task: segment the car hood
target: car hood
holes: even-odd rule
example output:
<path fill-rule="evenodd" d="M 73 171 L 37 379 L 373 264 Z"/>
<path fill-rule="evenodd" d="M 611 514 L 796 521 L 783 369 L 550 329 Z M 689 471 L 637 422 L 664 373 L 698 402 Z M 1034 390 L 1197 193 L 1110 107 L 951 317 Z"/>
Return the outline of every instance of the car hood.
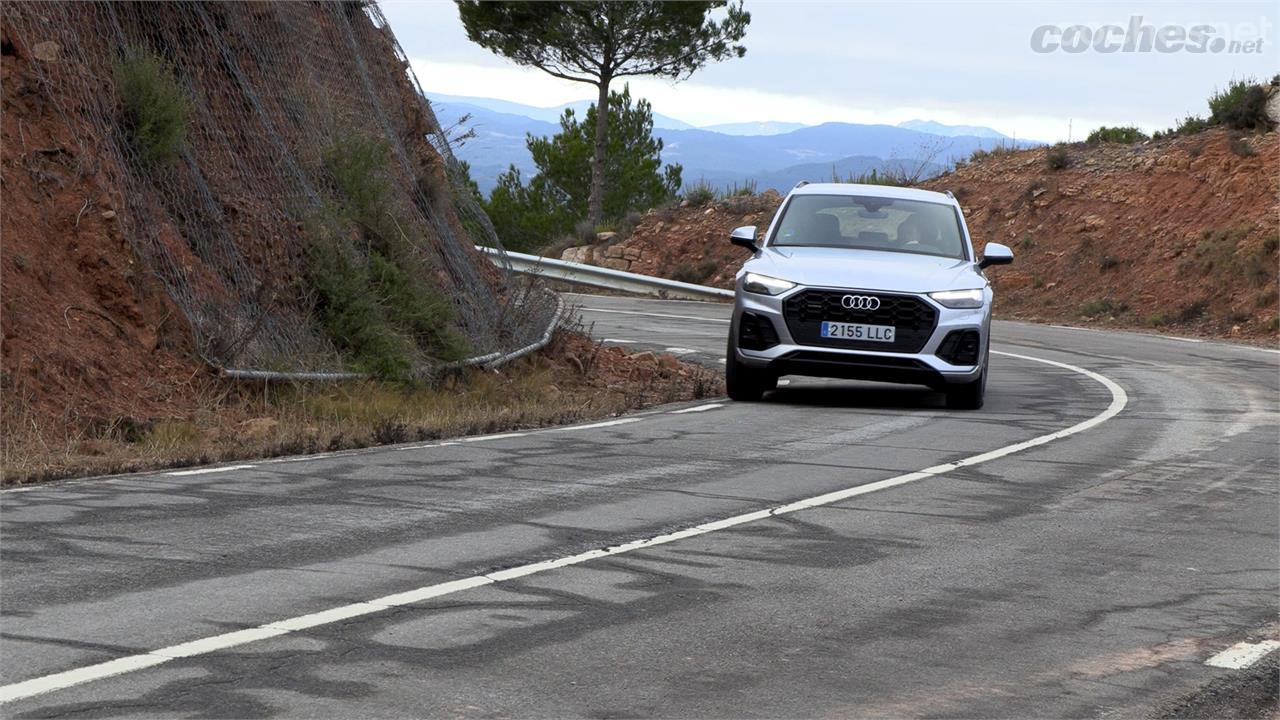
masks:
<path fill-rule="evenodd" d="M 932 256 L 907 253 L 820 247 L 767 247 L 756 257 L 744 264 L 743 270 L 783 279 L 802 285 L 898 292 L 923 293 L 940 290 L 984 287 L 988 282 L 972 262 Z"/>

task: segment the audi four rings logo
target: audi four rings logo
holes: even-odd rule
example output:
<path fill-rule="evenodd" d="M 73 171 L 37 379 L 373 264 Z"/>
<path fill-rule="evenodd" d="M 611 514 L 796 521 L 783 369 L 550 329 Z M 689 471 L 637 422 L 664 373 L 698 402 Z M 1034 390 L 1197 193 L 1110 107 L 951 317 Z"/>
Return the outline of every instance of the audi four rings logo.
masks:
<path fill-rule="evenodd" d="M 880 305 L 880 300 L 874 296 L 846 295 L 841 298 L 841 304 L 846 309 L 855 310 L 869 310 L 873 311 L 879 309 Z"/>

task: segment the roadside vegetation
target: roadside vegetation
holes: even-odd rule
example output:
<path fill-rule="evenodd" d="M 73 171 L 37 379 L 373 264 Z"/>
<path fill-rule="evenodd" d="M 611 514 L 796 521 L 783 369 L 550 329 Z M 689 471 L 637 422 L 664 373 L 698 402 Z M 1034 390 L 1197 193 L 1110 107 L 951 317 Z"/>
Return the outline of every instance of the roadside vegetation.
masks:
<path fill-rule="evenodd" d="M 374 380 L 325 384 L 238 382 L 216 379 L 196 380 L 192 411 L 182 416 L 141 420 L 124 416 L 89 428 L 26 412 L 21 386 L 7 390 L 3 421 L 5 439 L 0 479 L 6 485 L 69 477 L 117 473 L 340 450 L 531 428 L 609 417 L 652 404 L 716 396 L 722 392 L 720 373 L 652 356 L 627 356 L 618 348 L 604 348 L 580 335 L 561 331 L 544 352 L 513 362 L 498 372 L 470 369 L 449 372 L 434 385 L 390 383 Z"/>
<path fill-rule="evenodd" d="M 1152 135 L 1153 139 L 1178 135 L 1194 134 L 1215 127 L 1225 127 L 1232 130 L 1249 132 L 1270 130 L 1272 126 L 1266 114 L 1267 88 L 1254 78 L 1230 81 L 1225 89 L 1216 90 L 1208 99 L 1207 103 L 1209 112 L 1207 117 L 1192 115 L 1185 118 L 1175 126 L 1162 132 L 1158 131 Z M 1280 75 L 1276 75 L 1269 83 L 1274 86 L 1280 86 Z"/>
<path fill-rule="evenodd" d="M 322 157 L 332 183 L 332 200 L 312 213 L 304 227 L 311 240 L 309 290 L 313 295 L 320 325 L 340 351 L 348 355 L 355 367 L 384 379 L 404 381 L 413 377 L 415 367 L 426 362 L 446 362 L 464 357 L 469 347 L 453 326 L 453 305 L 430 284 L 430 270 L 414 250 L 425 243 L 414 235 L 413 224 L 400 220 L 391 202 L 391 182 L 385 172 L 390 148 L 382 139 L 352 135 L 333 143 Z"/>
<path fill-rule="evenodd" d="M 609 94 L 610 132 L 605 167 L 607 183 L 603 198 L 603 213 L 601 222 L 588 220 L 591 188 L 591 151 L 597 120 L 595 108 L 589 108 L 580 121 L 572 109 L 566 109 L 560 120 L 561 132 L 547 138 L 528 136 L 525 141 L 538 171 L 526 181 L 514 165 L 499 176 L 495 187 L 483 205 L 505 247 L 518 251 L 535 251 L 571 233 L 582 235 L 582 227 L 594 231 L 619 225 L 630 212 L 647 210 L 674 201 L 682 183 L 682 167 L 677 164 L 661 165 L 662 141 L 652 136 L 653 121 L 651 105 L 644 99 L 633 101 L 628 87 Z"/>
<path fill-rule="evenodd" d="M 626 180 L 611 172 L 616 146 L 610 139 L 614 126 L 612 82 L 619 78 L 649 75 L 676 81 L 686 79 L 706 64 L 745 55 L 746 48 L 740 44 L 751 18 L 741 1 L 613 2 L 541 3 L 467 0 L 457 0 L 459 15 L 470 40 L 521 65 L 538 68 L 558 78 L 594 85 L 598 98 L 584 158 L 586 173 L 585 219 L 593 226 L 600 226 L 619 212 L 608 208 L 609 185 Z"/>
<path fill-rule="evenodd" d="M 141 48 L 134 47 L 128 49 L 114 67 L 114 76 L 123 114 L 123 124 L 130 142 L 142 163 L 149 165 L 162 165 L 174 162 L 183 149 L 189 114 L 189 103 L 171 68 L 157 55 Z"/>
<path fill-rule="evenodd" d="M 1117 127 L 1102 126 L 1091 132 L 1086 139 L 1086 144 L 1093 145 L 1104 143 L 1132 144 L 1149 140 L 1150 136 L 1133 126 Z"/>

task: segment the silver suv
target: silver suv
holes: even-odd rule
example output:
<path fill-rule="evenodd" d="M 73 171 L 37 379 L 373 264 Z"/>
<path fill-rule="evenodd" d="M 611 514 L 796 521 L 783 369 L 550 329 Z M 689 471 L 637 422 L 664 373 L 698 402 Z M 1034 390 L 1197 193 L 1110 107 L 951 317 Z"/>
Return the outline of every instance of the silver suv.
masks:
<path fill-rule="evenodd" d="M 727 394 L 735 400 L 757 400 L 785 374 L 922 384 L 944 392 L 949 408 L 976 409 L 983 405 L 987 373 L 992 292 L 982 268 L 1012 262 L 1012 252 L 1003 245 L 988 242 L 983 259 L 977 260 L 960 206 L 950 193 L 861 184 L 801 184 L 790 192 L 767 230 L 758 238 L 754 225 L 735 229 L 730 240 L 754 253 L 737 274 L 735 304 L 726 357 Z"/>

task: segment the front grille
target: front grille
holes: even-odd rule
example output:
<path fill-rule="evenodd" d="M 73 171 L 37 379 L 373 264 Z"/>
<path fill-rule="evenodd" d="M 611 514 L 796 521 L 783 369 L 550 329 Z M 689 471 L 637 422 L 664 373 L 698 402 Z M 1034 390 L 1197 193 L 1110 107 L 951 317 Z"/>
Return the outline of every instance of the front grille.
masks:
<path fill-rule="evenodd" d="M 771 320 L 765 317 L 749 312 L 744 312 L 740 319 L 738 331 L 738 346 L 743 349 L 757 351 L 765 350 L 779 344 L 780 340 Z"/>
<path fill-rule="evenodd" d="M 794 341 L 803 345 L 910 353 L 919 352 L 931 337 L 937 321 L 937 312 L 935 308 L 919 298 L 912 296 L 852 291 L 805 290 L 787 299 L 783 305 L 784 318 Z M 891 325 L 895 327 L 895 340 L 891 343 L 862 340 L 851 340 L 821 337 L 821 325 L 823 321 L 845 322 L 878 325 Z M 881 306 L 875 310 L 848 310 L 841 305 L 841 298 L 849 294 L 877 297 Z"/>

